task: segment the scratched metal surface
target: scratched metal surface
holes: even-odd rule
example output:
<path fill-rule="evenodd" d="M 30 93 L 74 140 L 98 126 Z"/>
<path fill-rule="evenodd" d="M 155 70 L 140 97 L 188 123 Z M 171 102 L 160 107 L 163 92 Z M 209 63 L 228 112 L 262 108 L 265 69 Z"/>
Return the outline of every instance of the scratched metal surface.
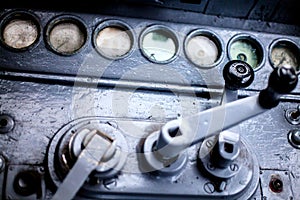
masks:
<path fill-rule="evenodd" d="M 15 120 L 16 125 L 13 131 L 7 134 L 0 134 L 0 141 L 1 151 L 8 159 L 10 165 L 23 164 L 28 164 L 43 165 L 46 151 L 49 141 L 62 126 L 70 121 L 81 117 L 92 116 L 99 116 L 110 119 L 114 118 L 125 119 L 131 119 L 145 123 L 138 126 L 145 127 L 158 122 L 162 123 L 169 119 L 175 118 L 179 115 L 192 114 L 216 105 L 218 101 L 210 100 L 188 96 L 184 97 L 161 93 L 134 92 L 114 89 L 102 89 L 65 86 L 3 80 L 2 79 L 1 84 L 6 86 L 1 88 L 1 113 L 6 113 L 12 115 Z M 258 158 L 261 170 L 271 170 L 288 171 L 294 198 L 299 197 L 300 170 L 299 172 L 300 165 L 299 161 L 300 157 L 299 151 L 291 147 L 287 140 L 287 135 L 288 131 L 296 127 L 289 124 L 284 117 L 284 110 L 295 107 L 298 103 L 282 102 L 278 107 L 262 115 L 240 124 L 241 134 L 246 138 L 248 143 L 253 147 Z M 120 110 L 118 105 L 129 104 L 126 110 Z M 133 134 L 136 130 L 135 129 L 127 131 Z M 130 98 L 123 98 L 128 96 L 129 94 Z"/>
<path fill-rule="evenodd" d="M 27 73 L 1 72 L 0 89 L 0 113 L 10 114 L 15 120 L 15 128 L 7 134 L 0 134 L 0 153 L 6 157 L 9 165 L 44 165 L 45 154 L 50 140 L 61 127 L 72 120 L 82 117 L 99 116 L 108 119 L 129 120 L 138 121 L 137 125 L 127 131 L 134 133 L 136 126 L 143 130 L 150 125 L 157 126 L 171 119 L 196 113 L 219 104 L 223 87 L 223 80 L 220 72 L 228 59 L 226 46 L 231 37 L 239 33 L 248 33 L 258 38 L 265 50 L 265 59 L 264 66 L 255 73 L 255 82 L 248 88 L 241 92 L 241 96 L 251 95 L 266 87 L 268 75 L 272 70 L 268 57 L 269 46 L 273 40 L 280 38 L 289 38 L 299 44 L 300 38 L 296 36 L 265 33 L 245 30 L 220 28 L 193 24 L 173 23 L 155 20 L 149 20 L 101 15 L 77 13 L 67 13 L 73 15 L 80 16 L 85 22 L 88 28 L 89 38 L 85 49 L 78 54 L 71 57 L 65 57 L 55 54 L 47 49 L 42 37 L 36 47 L 28 52 L 16 53 L 7 50 L 0 45 L 0 64 L 3 71 L 18 70 L 32 72 L 77 75 L 91 77 L 105 77 L 108 81 L 97 89 L 98 82 L 92 79 L 77 77 L 74 83 L 67 81 L 68 75 L 60 78 L 47 79 L 47 74 L 32 74 L 30 79 Z M 300 82 L 297 88 L 289 98 L 270 111 L 240 124 L 241 133 L 255 151 L 261 171 L 260 178 L 260 186 L 251 199 L 274 199 L 278 198 L 287 199 L 300 199 L 300 152 L 288 143 L 287 134 L 291 129 L 300 128 L 299 126 L 289 124 L 284 117 L 285 110 L 296 107 L 299 103 Z M 90 38 L 94 28 L 98 23 L 107 18 L 119 19 L 125 21 L 133 28 L 135 35 L 135 49 L 132 54 L 123 60 L 111 62 L 104 59 L 93 49 Z M 172 62 L 163 66 L 151 64 L 141 55 L 137 44 L 139 35 L 145 26 L 151 24 L 164 24 L 172 28 L 178 36 L 180 41 L 180 56 Z M 215 68 L 211 70 L 201 70 L 190 64 L 184 55 L 183 42 L 186 34 L 197 28 L 204 28 L 213 31 L 219 35 L 223 42 L 224 57 L 221 63 Z M 287 190 L 286 196 L 282 197 L 269 191 L 268 184 L 270 174 L 275 173 L 285 174 L 289 177 L 285 179 Z M 31 11 L 40 17 L 41 24 L 44 28 L 52 17 L 66 13 L 58 12 Z M 208 91 L 198 85 L 209 84 Z M 1 16 L 10 10 L 1 10 Z M 3 173 L 0 173 L 0 182 L 4 179 Z M 198 187 L 194 181 L 190 186 Z M 125 82 L 114 82 L 114 80 L 120 80 Z M 143 83 L 157 83 L 157 85 Z M 52 197 L 50 192 L 47 197 Z"/>

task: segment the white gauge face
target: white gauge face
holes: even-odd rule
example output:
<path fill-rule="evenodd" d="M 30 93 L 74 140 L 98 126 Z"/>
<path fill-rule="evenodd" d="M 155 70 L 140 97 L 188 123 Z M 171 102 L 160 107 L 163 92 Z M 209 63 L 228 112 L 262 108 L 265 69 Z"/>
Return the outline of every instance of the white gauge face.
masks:
<path fill-rule="evenodd" d="M 258 50 L 255 45 L 253 45 L 250 41 L 246 40 L 237 40 L 232 43 L 230 47 L 230 54 L 231 60 L 239 60 L 244 61 L 250 65 L 253 69 L 256 69 L 260 64 L 260 60 L 262 59 L 258 53 Z"/>
<path fill-rule="evenodd" d="M 175 56 L 177 49 L 177 48 L 176 44 L 174 40 L 167 32 L 160 30 L 154 30 L 152 31 L 151 31 L 146 34 L 145 35 L 142 40 L 142 45 L 141 47 L 144 53 L 150 60 L 160 62 L 165 62 L 170 60 Z"/>
<path fill-rule="evenodd" d="M 209 38 L 205 36 L 195 36 L 189 40 L 185 48 L 186 48 L 187 57 L 195 64 L 199 66 L 205 67 L 206 66 L 210 66 L 216 62 L 218 58 L 219 52 L 217 45 Z"/>
<path fill-rule="evenodd" d="M 86 39 L 85 35 L 78 26 L 77 24 L 67 22 L 65 23 L 60 23 L 54 26 L 50 32 L 49 39 L 51 46 L 54 50 L 60 53 L 68 54 L 72 54 L 79 50 L 84 44 Z"/>
<path fill-rule="evenodd" d="M 99 32 L 96 37 L 96 47 L 103 56 L 111 58 L 118 58 L 123 56 L 127 54 L 130 50 L 132 46 L 132 42 L 130 37 L 126 31 L 116 27 L 108 27 L 106 28 L 105 28 L 100 31 Z"/>
<path fill-rule="evenodd" d="M 295 68 L 295 69 L 298 73 L 300 71 L 299 60 L 298 61 L 297 56 L 295 53 L 292 49 L 285 45 L 277 45 L 273 47 L 271 51 L 271 60 L 275 68 L 276 67 L 281 66 L 288 65 Z"/>
<path fill-rule="evenodd" d="M 11 21 L 7 24 L 3 30 L 3 35 L 4 43 L 8 46 L 16 49 L 20 49 L 28 47 L 34 43 L 38 38 L 38 28 L 34 22 L 30 20 L 26 20 L 16 19 Z"/>

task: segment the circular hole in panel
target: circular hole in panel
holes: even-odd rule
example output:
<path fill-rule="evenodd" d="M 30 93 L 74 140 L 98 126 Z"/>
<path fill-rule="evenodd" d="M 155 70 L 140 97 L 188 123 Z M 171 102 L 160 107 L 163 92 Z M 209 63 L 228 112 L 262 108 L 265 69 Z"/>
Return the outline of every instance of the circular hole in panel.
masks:
<path fill-rule="evenodd" d="M 123 22 L 116 20 L 109 20 L 102 23 L 96 28 L 94 36 L 94 45 L 97 51 L 103 56 L 110 59 L 120 59 L 125 57 L 128 56 L 132 49 L 134 43 L 134 39 L 133 34 L 130 27 Z"/>
<path fill-rule="evenodd" d="M 33 194 L 37 192 L 38 191 L 39 181 L 40 183 L 38 175 L 35 171 L 23 171 L 19 173 L 18 173 L 14 180 L 14 189 L 17 194 L 24 196 L 28 196 Z"/>
<path fill-rule="evenodd" d="M 223 53 L 221 41 L 217 36 L 217 35 L 209 31 L 203 30 L 197 30 L 192 32 L 187 36 L 187 37 L 185 41 L 185 53 L 188 59 L 194 64 L 199 67 L 204 68 L 210 68 L 215 66 L 220 63 L 223 57 Z"/>
<path fill-rule="evenodd" d="M 150 27 L 149 27 L 141 34 L 140 41 L 140 48 L 143 55 L 148 59 L 153 62 L 163 64 L 168 63 L 175 59 L 178 53 L 179 45 L 179 43 L 175 33 L 168 28 L 164 26 L 160 25 L 154 25 Z"/>
<path fill-rule="evenodd" d="M 300 71 L 300 50 L 298 46 L 292 41 L 287 39 L 280 39 L 276 40 L 271 44 L 269 54 L 269 58 L 271 63 L 274 68 L 280 66 L 288 65 L 294 68 L 299 75 Z"/>
<path fill-rule="evenodd" d="M 232 38 L 228 45 L 228 53 L 230 60 L 240 60 L 245 62 L 249 64 L 255 71 L 261 68 L 264 61 L 264 51 L 261 44 L 253 37 L 248 35 L 239 35 L 233 38 Z"/>
<path fill-rule="evenodd" d="M 27 50 L 37 44 L 40 34 L 41 29 L 38 21 L 36 17 L 32 14 L 28 12 L 16 11 L 9 14 L 5 17 L 3 19 L 1 23 L 1 36 L 0 36 L 2 44 L 6 47 L 12 50 L 18 51 L 22 51 Z"/>
<path fill-rule="evenodd" d="M 73 55 L 80 51 L 83 47 L 85 44 L 87 40 L 87 31 L 86 27 L 83 22 L 79 19 L 73 16 L 61 16 L 50 22 L 47 29 L 46 35 L 46 39 L 48 44 L 53 51 L 62 55 Z"/>

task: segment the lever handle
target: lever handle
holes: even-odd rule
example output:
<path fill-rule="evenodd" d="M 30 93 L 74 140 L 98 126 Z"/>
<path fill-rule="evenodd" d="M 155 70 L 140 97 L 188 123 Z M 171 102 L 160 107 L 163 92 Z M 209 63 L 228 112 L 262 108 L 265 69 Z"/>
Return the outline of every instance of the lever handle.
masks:
<path fill-rule="evenodd" d="M 268 86 L 257 95 L 238 100 L 228 103 L 203 111 L 191 116 L 183 118 L 179 120 L 174 120 L 166 123 L 161 130 L 156 144 L 156 148 L 161 155 L 166 158 L 174 158 L 181 152 L 188 147 L 202 141 L 207 137 L 215 135 L 244 121 L 263 113 L 268 110 L 278 105 L 280 96 L 291 91 L 296 87 L 298 80 L 294 68 L 284 67 L 277 68 L 271 73 Z M 180 134 L 173 134 L 173 130 L 178 130 Z"/>
<path fill-rule="evenodd" d="M 254 78 L 254 72 L 251 66 L 245 62 L 244 61 L 236 60 L 232 60 L 227 63 L 224 67 L 223 72 L 223 77 L 225 81 L 225 86 L 226 88 L 231 90 L 235 90 L 247 87 L 253 82 Z"/>
<path fill-rule="evenodd" d="M 237 60 L 234 60 L 230 61 L 224 66 L 223 71 L 223 77 L 225 81 L 225 87 L 221 103 L 223 104 L 234 101 L 238 99 L 238 89 L 245 88 L 247 87 L 253 82 L 254 78 L 254 72 L 251 66 L 245 62 L 243 61 Z"/>
<path fill-rule="evenodd" d="M 279 104 L 280 99 L 279 99 L 283 94 L 291 92 L 296 86 L 298 82 L 298 79 L 294 68 L 290 66 L 286 65 L 287 66 L 276 67 L 270 75 L 267 88 L 261 91 L 259 95 L 259 104 L 264 108 L 269 109 L 275 107 Z"/>

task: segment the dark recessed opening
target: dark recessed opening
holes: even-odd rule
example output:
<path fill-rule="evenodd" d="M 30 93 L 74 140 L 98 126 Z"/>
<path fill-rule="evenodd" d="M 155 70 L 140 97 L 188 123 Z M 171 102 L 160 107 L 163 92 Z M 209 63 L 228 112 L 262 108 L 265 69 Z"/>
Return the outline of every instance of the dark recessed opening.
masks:
<path fill-rule="evenodd" d="M 272 177 L 270 182 L 269 186 L 272 191 L 276 193 L 279 193 L 283 191 L 283 184 L 282 180 L 278 177 Z"/>
<path fill-rule="evenodd" d="M 36 172 L 32 171 L 23 171 L 25 172 L 20 172 L 16 177 L 14 181 L 14 188 L 17 194 L 24 196 L 28 196 L 38 192 L 38 188 L 40 184 L 39 178 Z"/>
<path fill-rule="evenodd" d="M 224 150 L 228 153 L 233 153 L 233 147 L 234 149 L 233 144 L 227 143 L 226 143 L 224 145 Z"/>
<path fill-rule="evenodd" d="M 201 2 L 201 0 L 180 0 L 181 3 L 196 4 L 200 4 Z"/>
<path fill-rule="evenodd" d="M 242 74 L 247 72 L 247 70 L 245 66 L 243 65 L 238 65 L 237 67 L 237 71 Z"/>
<path fill-rule="evenodd" d="M 0 122 L 0 127 L 6 127 L 8 123 L 7 119 L 1 119 Z"/>
<path fill-rule="evenodd" d="M 182 135 L 180 131 L 179 132 L 179 127 L 175 128 L 170 128 L 168 131 L 168 132 L 170 136 L 170 137 L 174 137 Z"/>
<path fill-rule="evenodd" d="M 291 117 L 295 120 L 297 120 L 300 116 L 300 112 L 296 111 L 291 113 Z"/>

